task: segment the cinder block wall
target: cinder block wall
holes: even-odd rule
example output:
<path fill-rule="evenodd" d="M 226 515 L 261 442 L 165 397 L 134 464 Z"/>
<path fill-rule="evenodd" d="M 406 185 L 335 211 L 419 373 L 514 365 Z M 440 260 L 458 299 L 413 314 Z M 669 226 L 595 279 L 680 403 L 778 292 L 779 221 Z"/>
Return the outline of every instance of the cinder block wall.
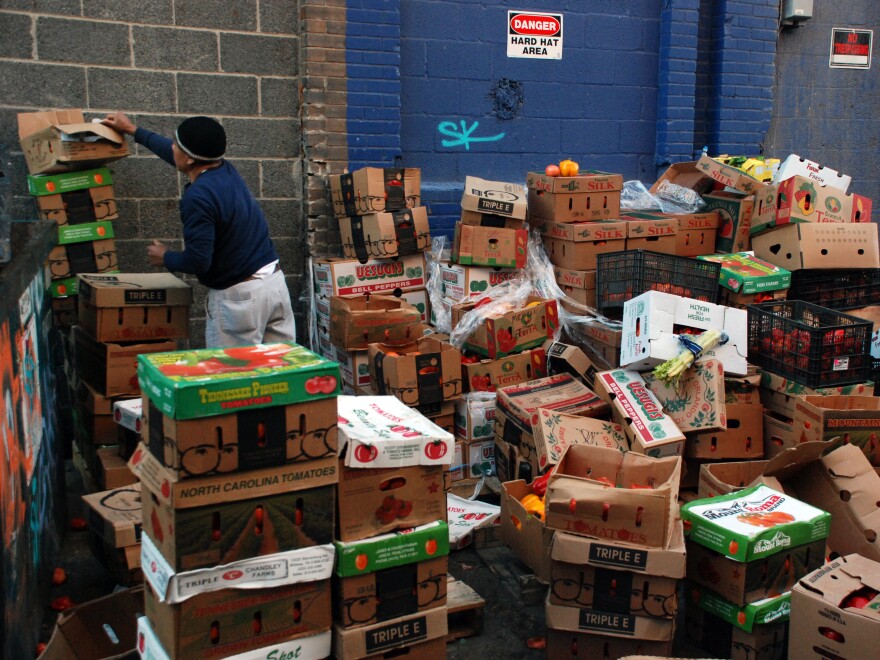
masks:
<path fill-rule="evenodd" d="M 31 199 L 27 197 L 24 162 L 18 149 L 16 114 L 23 111 L 70 107 L 84 108 L 89 118 L 115 109 L 127 112 L 139 124 L 170 136 L 181 119 L 194 114 L 214 115 L 225 125 L 229 138 L 228 155 L 264 208 L 303 329 L 306 310 L 300 299 L 305 290 L 308 235 L 303 209 L 305 182 L 302 161 L 300 74 L 303 57 L 300 10 L 309 22 L 313 6 L 327 6 L 333 2 L 260 0 L 77 0 L 1 0 L 0 5 L 0 143 L 8 144 L 13 154 L 13 216 L 27 219 L 35 214 Z M 184 182 L 171 168 L 143 149 L 134 149 L 133 156 L 112 165 L 121 210 L 116 229 L 120 268 L 126 271 L 147 271 L 146 246 L 155 237 L 179 248 L 183 242 L 177 202 Z M 192 325 L 193 345 L 204 344 L 204 289 L 197 286 Z M 310 83 L 314 87 L 327 88 L 327 78 Z M 312 20 L 312 28 L 320 34 L 322 26 Z M 330 33 L 330 20 L 322 31 Z"/>

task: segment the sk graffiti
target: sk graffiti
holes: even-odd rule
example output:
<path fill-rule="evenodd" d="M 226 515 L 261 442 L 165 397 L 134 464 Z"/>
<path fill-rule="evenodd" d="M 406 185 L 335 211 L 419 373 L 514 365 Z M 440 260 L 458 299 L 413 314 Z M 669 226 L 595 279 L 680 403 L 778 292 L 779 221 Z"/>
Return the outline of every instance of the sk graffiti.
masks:
<path fill-rule="evenodd" d="M 492 142 L 500 140 L 506 135 L 502 132 L 491 136 L 474 136 L 473 134 L 479 126 L 479 122 L 475 121 L 469 126 L 467 126 L 467 120 L 460 120 L 459 124 L 460 128 L 452 121 L 447 121 L 441 122 L 438 126 L 438 130 L 441 134 L 453 139 L 445 139 L 441 140 L 441 145 L 448 148 L 464 146 L 466 150 L 470 150 L 470 144 L 480 142 Z"/>

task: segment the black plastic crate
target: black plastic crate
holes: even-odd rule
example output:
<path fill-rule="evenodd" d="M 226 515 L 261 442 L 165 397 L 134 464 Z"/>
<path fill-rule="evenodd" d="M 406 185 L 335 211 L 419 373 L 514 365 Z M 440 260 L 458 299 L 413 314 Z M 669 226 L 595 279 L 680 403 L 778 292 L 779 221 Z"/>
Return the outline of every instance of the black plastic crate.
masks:
<path fill-rule="evenodd" d="M 789 300 L 748 306 L 749 339 L 748 358 L 750 363 L 811 388 L 852 384 L 871 380 L 873 363 L 870 354 L 870 345 L 873 326 L 871 322 L 841 312 L 798 300 Z"/>
<path fill-rule="evenodd" d="M 717 303 L 719 293 L 720 267 L 719 263 L 642 250 L 628 250 L 597 255 L 596 289 L 598 309 L 604 312 L 622 310 L 624 302 L 651 289 L 711 303 Z"/>
<path fill-rule="evenodd" d="M 853 269 L 849 270 L 801 270 L 793 272 L 787 299 L 805 301 L 833 309 L 842 310 L 855 309 L 867 306 L 880 304 L 880 269 Z"/>

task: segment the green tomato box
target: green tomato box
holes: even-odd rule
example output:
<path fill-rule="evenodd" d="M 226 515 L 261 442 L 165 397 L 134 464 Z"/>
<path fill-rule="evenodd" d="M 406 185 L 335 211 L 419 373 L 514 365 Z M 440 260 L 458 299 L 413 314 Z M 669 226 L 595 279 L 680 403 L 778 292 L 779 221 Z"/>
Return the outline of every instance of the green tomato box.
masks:
<path fill-rule="evenodd" d="M 692 501 L 682 507 L 681 513 L 689 539 L 738 562 L 749 562 L 776 554 L 827 537 L 830 529 L 830 514 L 765 485 L 760 484 L 747 489 L 705 500 Z"/>
<path fill-rule="evenodd" d="M 740 606 L 728 601 L 712 591 L 687 580 L 685 584 L 685 591 L 687 595 L 687 604 L 705 611 L 746 632 L 753 632 L 756 626 L 787 621 L 790 616 L 790 592 L 786 592 L 771 598 L 767 598 Z"/>
<path fill-rule="evenodd" d="M 175 419 L 191 419 L 222 414 L 249 408 L 261 408 L 335 397 L 339 391 L 339 366 L 294 343 L 290 342 L 225 348 L 157 353 L 138 356 L 138 378 L 142 389 L 162 414 Z"/>
<path fill-rule="evenodd" d="M 788 289 L 791 283 L 791 272 L 785 269 L 758 258 L 749 253 L 740 252 L 731 254 L 699 256 L 696 258 L 707 261 L 713 261 L 721 264 L 720 277 L 720 285 L 733 292 L 743 294 L 751 294 Z"/>
<path fill-rule="evenodd" d="M 28 175 L 28 192 L 33 196 L 50 196 L 75 191 L 113 185 L 112 172 L 106 166 L 93 169 L 42 175 Z"/>

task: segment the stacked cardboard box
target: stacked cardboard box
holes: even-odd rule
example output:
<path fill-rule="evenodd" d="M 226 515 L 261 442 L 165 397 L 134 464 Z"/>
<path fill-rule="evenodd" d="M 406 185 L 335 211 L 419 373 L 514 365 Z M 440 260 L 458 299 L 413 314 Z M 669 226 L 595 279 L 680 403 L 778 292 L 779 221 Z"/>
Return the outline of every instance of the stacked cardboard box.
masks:
<path fill-rule="evenodd" d="M 447 556 L 449 548 L 443 473 L 453 454 L 454 437 L 393 396 L 342 397 L 338 398 L 339 444 L 337 516 L 335 539 L 339 558 L 333 583 L 334 599 L 333 650 L 335 658 L 355 660 L 404 649 L 420 658 L 445 657 Z"/>
<path fill-rule="evenodd" d="M 692 639 L 710 652 L 737 659 L 750 657 L 744 653 L 744 647 L 760 648 L 768 637 L 784 648 L 786 626 L 789 616 L 790 590 L 800 578 L 822 565 L 831 518 L 829 514 L 765 485 L 757 485 L 744 490 L 706 500 L 697 500 L 684 505 L 682 511 L 687 537 L 687 577 L 690 582 L 687 615 L 694 628 L 705 633 Z"/>
<path fill-rule="evenodd" d="M 87 517 L 90 534 L 90 547 L 94 555 L 110 572 L 119 584 L 132 586 L 143 582 L 143 573 L 141 569 L 142 499 L 140 482 L 131 484 L 84 496 L 83 500 L 87 508 Z"/>
<path fill-rule="evenodd" d="M 145 575 L 145 616 L 138 620 L 144 655 L 175 658 L 231 656 L 259 649 L 266 657 L 326 657 L 331 651 L 331 577 L 335 555 L 333 544 L 335 487 L 338 480 L 336 429 L 336 395 L 339 389 L 339 367 L 295 344 L 283 343 L 229 348 L 139 355 L 138 374 L 145 395 L 142 441 L 128 463 L 141 480 L 143 508 L 142 564 Z"/>
<path fill-rule="evenodd" d="M 461 219 L 456 223 L 455 233 L 452 249 L 452 261 L 457 264 L 472 266 L 484 266 L 523 269 L 527 260 L 528 234 L 525 224 L 527 209 L 525 187 L 519 184 L 489 181 L 468 175 L 465 181 L 461 205 L 462 209 Z"/>

